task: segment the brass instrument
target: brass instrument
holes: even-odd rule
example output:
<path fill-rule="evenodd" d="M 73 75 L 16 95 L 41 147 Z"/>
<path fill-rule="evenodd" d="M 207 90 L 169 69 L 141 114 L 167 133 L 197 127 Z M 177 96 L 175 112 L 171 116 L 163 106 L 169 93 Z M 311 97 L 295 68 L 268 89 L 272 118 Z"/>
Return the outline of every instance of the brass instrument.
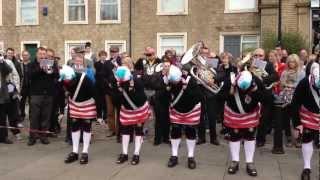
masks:
<path fill-rule="evenodd" d="M 223 82 L 219 87 L 215 82 L 214 84 L 214 80 L 217 74 L 215 70 L 213 68 L 209 68 L 207 64 L 206 65 L 206 61 L 200 54 L 201 50 L 204 45 L 202 42 L 199 42 L 195 44 L 186 52 L 181 61 L 181 64 L 184 65 L 190 63 L 191 63 L 192 66 L 190 70 L 190 74 L 204 87 L 211 92 L 215 94 L 217 94 L 221 89 L 223 85 Z"/>

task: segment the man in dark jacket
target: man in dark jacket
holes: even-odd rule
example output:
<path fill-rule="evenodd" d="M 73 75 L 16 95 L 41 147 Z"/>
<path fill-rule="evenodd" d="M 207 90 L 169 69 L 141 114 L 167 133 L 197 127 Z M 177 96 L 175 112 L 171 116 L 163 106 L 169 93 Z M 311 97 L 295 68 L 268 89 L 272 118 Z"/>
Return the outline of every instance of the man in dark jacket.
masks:
<path fill-rule="evenodd" d="M 55 80 L 59 75 L 58 68 L 54 66 L 53 67 L 54 63 L 47 60 L 46 57 L 46 48 L 40 47 L 37 51 L 37 59 L 30 64 L 30 125 L 30 135 L 28 145 L 31 146 L 36 143 L 36 138 L 40 136 L 41 143 L 45 144 L 49 144 L 47 136 L 46 131 L 48 131 L 50 126 L 50 120 L 53 102 L 53 98 L 55 85 Z"/>
<path fill-rule="evenodd" d="M 257 133 L 257 147 L 261 147 L 265 145 L 266 137 L 269 129 L 270 131 L 272 124 L 272 117 L 273 101 L 272 88 L 266 88 L 265 90 L 265 94 L 263 94 L 269 98 L 267 99 L 272 99 L 269 104 L 265 104 L 262 108 L 262 113 L 261 122 L 259 125 Z M 268 60 L 266 65 L 265 70 L 268 74 L 267 76 L 262 76 L 262 81 L 265 87 L 270 87 L 274 83 L 279 80 L 279 77 L 275 70 L 273 64 L 270 62 Z M 254 58 L 257 59 L 264 60 L 266 59 L 264 50 L 259 48 L 255 50 L 254 54 Z"/>
<path fill-rule="evenodd" d="M 9 94 L 6 80 L 8 75 L 12 72 L 12 70 L 8 64 L 3 60 L 3 56 L 0 56 L 0 126 L 7 126 L 7 120 L 6 107 L 9 102 L 10 102 L 10 98 Z M 5 128 L 0 128 L 0 143 L 11 144 L 12 144 L 12 141 L 8 139 L 8 130 Z"/>

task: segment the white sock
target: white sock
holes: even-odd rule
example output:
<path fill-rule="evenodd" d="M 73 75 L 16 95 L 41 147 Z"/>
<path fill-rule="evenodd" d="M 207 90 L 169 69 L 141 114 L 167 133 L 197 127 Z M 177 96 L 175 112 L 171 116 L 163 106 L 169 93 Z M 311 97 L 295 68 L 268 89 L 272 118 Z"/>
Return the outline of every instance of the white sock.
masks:
<path fill-rule="evenodd" d="M 229 145 L 231 156 L 232 161 L 234 161 L 239 162 L 240 160 L 239 156 L 240 152 L 240 141 L 235 142 L 229 141 Z"/>
<path fill-rule="evenodd" d="M 311 161 L 313 153 L 313 143 L 312 141 L 308 143 L 302 143 L 302 152 L 304 163 L 304 169 L 311 169 Z"/>
<path fill-rule="evenodd" d="M 88 153 L 88 151 L 90 144 L 91 137 L 91 133 L 85 132 L 83 132 L 83 151 L 81 152 L 86 153 Z"/>
<path fill-rule="evenodd" d="M 73 132 L 71 133 L 72 137 L 72 140 L 73 152 L 78 154 L 79 149 L 80 135 L 81 134 L 80 131 L 75 131 L 77 132 Z"/>
<path fill-rule="evenodd" d="M 141 136 L 136 136 L 135 139 L 135 148 L 134 155 L 139 155 L 140 151 L 143 141 L 143 137 Z"/>
<path fill-rule="evenodd" d="M 254 155 L 255 151 L 255 147 L 256 141 L 254 140 L 252 141 L 244 141 L 244 149 L 245 153 L 246 163 L 253 163 Z"/>
<path fill-rule="evenodd" d="M 177 157 L 178 156 L 178 152 L 179 146 L 181 139 L 171 139 L 171 144 L 172 156 L 176 156 Z"/>
<path fill-rule="evenodd" d="M 188 139 L 186 141 L 188 152 L 188 156 L 189 158 L 194 157 L 194 153 L 196 142 L 196 140 L 192 140 Z"/>
<path fill-rule="evenodd" d="M 130 135 L 122 135 L 122 153 L 126 155 L 128 154 L 128 148 L 130 139 Z"/>

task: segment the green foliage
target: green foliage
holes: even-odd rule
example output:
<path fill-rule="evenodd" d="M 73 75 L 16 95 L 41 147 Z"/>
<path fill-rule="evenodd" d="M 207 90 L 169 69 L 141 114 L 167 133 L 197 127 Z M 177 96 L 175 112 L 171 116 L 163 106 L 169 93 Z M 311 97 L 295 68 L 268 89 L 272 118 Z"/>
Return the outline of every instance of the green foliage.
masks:
<path fill-rule="evenodd" d="M 307 44 L 303 37 L 302 38 L 301 34 L 293 32 L 284 32 L 282 35 L 281 45 L 285 48 L 291 53 L 298 53 L 300 49 L 305 48 L 307 48 L 306 44 Z M 278 43 L 277 36 L 273 33 L 268 33 L 264 34 L 263 42 L 262 46 L 267 52 L 275 48 L 275 47 Z"/>

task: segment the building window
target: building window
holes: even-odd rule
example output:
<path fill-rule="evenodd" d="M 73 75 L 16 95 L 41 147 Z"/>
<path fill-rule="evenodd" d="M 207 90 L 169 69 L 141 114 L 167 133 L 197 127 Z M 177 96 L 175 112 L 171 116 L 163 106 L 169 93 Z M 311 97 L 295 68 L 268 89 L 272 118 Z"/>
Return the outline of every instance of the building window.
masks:
<path fill-rule="evenodd" d="M 233 13 L 250 12 L 256 12 L 258 11 L 257 4 L 257 0 L 225 0 L 225 13 Z"/>
<path fill-rule="evenodd" d="M 16 6 L 17 8 L 16 13 L 17 11 L 16 22 L 17 20 L 16 24 L 19 25 L 37 25 L 39 21 L 38 20 L 38 0 L 16 0 L 17 4 Z"/>
<path fill-rule="evenodd" d="M 96 11 L 96 15 L 97 23 L 120 23 L 121 21 L 121 0 L 96 0 L 97 7 Z"/>
<path fill-rule="evenodd" d="M 65 24 L 87 24 L 88 22 L 88 0 L 65 0 L 65 11 L 64 9 L 65 14 L 64 21 L 65 19 Z"/>
<path fill-rule="evenodd" d="M 84 50 L 85 44 L 88 42 L 92 42 L 88 40 L 81 40 L 77 41 L 65 41 L 65 63 L 69 62 L 67 61 L 71 59 L 71 50 L 77 47 L 83 48 Z"/>
<path fill-rule="evenodd" d="M 226 51 L 231 53 L 235 58 L 240 57 L 245 53 L 250 52 L 254 50 L 259 47 L 259 36 L 255 35 L 226 35 L 222 38 L 223 43 L 223 47 L 222 51 Z"/>
<path fill-rule="evenodd" d="M 108 59 L 110 54 L 110 49 L 111 47 L 115 47 L 119 48 L 119 53 L 127 52 L 126 51 L 126 41 L 124 40 L 106 40 L 105 43 L 105 51 L 108 52 Z"/>
<path fill-rule="evenodd" d="M 157 36 L 157 53 L 158 57 L 160 57 L 164 55 L 165 51 L 171 49 L 175 50 L 178 56 L 182 55 L 187 49 L 187 33 L 158 33 Z"/>
<path fill-rule="evenodd" d="M 188 0 L 157 0 L 157 14 L 160 15 L 187 15 L 188 13 Z"/>

